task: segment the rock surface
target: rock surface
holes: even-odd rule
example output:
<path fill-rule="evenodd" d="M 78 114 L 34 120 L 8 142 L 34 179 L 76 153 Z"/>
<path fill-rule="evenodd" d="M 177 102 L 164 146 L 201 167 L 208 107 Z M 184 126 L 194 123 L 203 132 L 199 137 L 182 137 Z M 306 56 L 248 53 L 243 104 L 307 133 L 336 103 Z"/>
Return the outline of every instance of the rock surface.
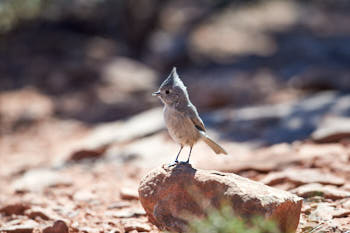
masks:
<path fill-rule="evenodd" d="M 326 117 L 317 129 L 312 133 L 311 137 L 315 142 L 324 143 L 328 143 L 337 142 L 341 141 L 345 139 L 350 139 L 350 118 L 348 117 Z"/>
<path fill-rule="evenodd" d="M 13 188 L 18 191 L 41 191 L 46 188 L 49 187 L 57 186 L 61 185 L 63 186 L 67 186 L 71 185 L 71 181 L 69 177 L 61 176 L 59 175 L 55 172 L 48 169 L 32 169 L 24 174 L 24 175 L 16 180 L 13 185 Z"/>
<path fill-rule="evenodd" d="M 291 190 L 290 191 L 295 194 L 302 197 L 306 198 L 315 196 L 319 196 L 330 199 L 335 200 L 346 198 L 350 198 L 350 192 L 343 190 L 340 189 L 334 186 L 328 185 L 324 186 L 318 183 L 312 183 L 310 184 L 302 185 L 295 189 Z"/>
<path fill-rule="evenodd" d="M 6 215 L 10 216 L 13 215 L 23 215 L 26 210 L 30 208 L 29 206 L 22 203 L 16 203 L 14 204 L 10 204 L 5 206 L 0 209 L 0 213 Z"/>
<path fill-rule="evenodd" d="M 44 233 L 68 233 L 69 231 L 68 227 L 64 221 L 60 220 L 59 220 L 55 222 L 54 223 L 52 227 L 50 227 L 50 226 L 44 229 L 43 232 Z"/>
<path fill-rule="evenodd" d="M 312 138 L 316 141 L 335 142 L 348 136 L 348 125 L 344 128 L 340 127 L 350 115 L 349 111 L 350 105 L 350 95 L 332 91 L 328 91 L 304 97 L 300 100 L 274 104 L 270 105 L 262 105 L 245 107 L 232 109 L 228 108 L 219 110 L 215 112 L 203 116 L 206 125 L 211 124 L 224 126 L 222 132 L 227 132 L 223 136 L 242 142 L 250 140 L 262 141 L 264 143 L 271 144 L 287 142 L 292 142 L 296 140 L 307 139 L 313 134 Z M 327 123 L 325 117 L 321 116 L 332 116 L 333 122 Z"/>
<path fill-rule="evenodd" d="M 13 233 L 31 233 L 35 230 L 34 229 L 38 227 L 38 223 L 34 222 L 36 221 L 29 220 L 27 221 L 21 222 L 21 224 L 20 225 L 10 224 L 3 226 L 0 227 L 0 232 Z"/>
<path fill-rule="evenodd" d="M 345 180 L 341 177 L 336 176 L 330 173 L 327 173 L 319 169 L 288 169 L 278 172 L 272 172 L 268 174 L 265 178 L 260 181 L 267 185 L 275 185 L 283 182 L 287 180 L 288 181 L 294 183 L 298 185 L 312 183 L 318 183 L 328 185 L 335 185 L 339 186 L 344 184 Z"/>
<path fill-rule="evenodd" d="M 139 187 L 139 195 L 141 203 L 145 209 L 150 221 L 163 230 L 182 232 L 186 231 L 189 217 L 195 216 L 200 217 L 205 215 L 209 207 L 219 207 L 224 203 L 230 203 L 237 215 L 244 217 L 248 217 L 256 215 L 261 215 L 268 219 L 272 219 L 276 221 L 283 232 L 294 232 L 298 226 L 302 203 L 302 199 L 294 195 L 284 191 L 272 188 L 260 183 L 233 174 L 204 170 L 197 170 L 188 165 L 180 165 L 173 167 L 164 166 L 154 170 L 144 177 Z"/>

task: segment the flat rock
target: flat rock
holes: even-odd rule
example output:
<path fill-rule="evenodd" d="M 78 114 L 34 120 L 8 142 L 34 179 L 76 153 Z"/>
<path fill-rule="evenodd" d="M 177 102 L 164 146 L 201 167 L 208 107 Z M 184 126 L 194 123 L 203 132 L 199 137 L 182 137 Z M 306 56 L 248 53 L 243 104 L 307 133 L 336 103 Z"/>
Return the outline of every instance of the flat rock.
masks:
<path fill-rule="evenodd" d="M 263 216 L 267 219 L 272 219 L 276 221 L 283 232 L 294 232 L 298 226 L 302 203 L 302 199 L 288 192 L 269 187 L 261 183 L 250 180 L 231 173 L 224 173 L 206 170 L 197 170 L 188 165 L 178 165 L 170 168 L 165 165 L 152 171 L 142 179 L 139 188 L 139 195 L 141 203 L 145 210 L 151 222 L 156 225 L 162 230 L 181 232 L 185 232 L 190 219 L 205 216 L 207 210 L 212 207 L 218 208 L 224 203 L 229 203 L 237 215 L 243 217 L 249 217 L 257 215 Z"/>
<path fill-rule="evenodd" d="M 52 220 L 56 218 L 55 214 L 48 210 L 40 207 L 32 207 L 32 208 L 25 211 L 25 215 L 32 219 L 40 218 L 44 220 Z"/>
<path fill-rule="evenodd" d="M 327 203 L 319 203 L 316 208 L 317 209 L 313 210 L 309 216 L 310 220 L 315 221 L 327 221 L 333 218 L 338 218 L 345 217 L 349 215 L 350 215 L 350 210 L 345 209 L 341 208 L 337 208 Z"/>
<path fill-rule="evenodd" d="M 27 172 L 13 183 L 13 188 L 18 191 L 31 191 L 36 192 L 41 191 L 46 188 L 49 187 L 57 186 L 61 185 L 68 186 L 72 184 L 71 179 L 68 177 L 64 176 L 56 171 L 49 170 L 43 169 L 35 169 Z"/>
<path fill-rule="evenodd" d="M 92 131 L 90 135 L 86 138 L 81 146 L 85 146 L 83 149 L 96 148 L 116 142 L 122 142 L 133 139 L 137 138 L 157 132 L 165 127 L 162 118 L 162 108 L 155 108 L 148 111 L 143 112 L 128 119 L 129 120 L 118 121 L 110 123 L 105 123 L 98 126 Z M 144 123 L 147 122 L 147 124 Z"/>
<path fill-rule="evenodd" d="M 336 89 L 344 91 L 350 90 L 349 75 L 348 70 L 336 69 L 329 69 L 322 67 L 323 68 L 317 67 L 319 68 L 309 68 L 301 75 L 294 76 L 290 81 L 289 79 L 289 84 L 296 88 L 309 89 Z"/>
<path fill-rule="evenodd" d="M 17 226 L 12 226 L 0 228 L 0 232 L 13 233 L 32 233 L 34 229 L 32 226 L 23 225 L 19 225 Z"/>
<path fill-rule="evenodd" d="M 24 222 L 20 222 L 22 223 L 18 225 L 11 225 L 0 227 L 0 232 L 13 233 L 31 233 L 35 230 L 34 229 L 38 227 L 38 223 L 35 223 L 37 222 L 30 220 L 28 220 Z"/>
<path fill-rule="evenodd" d="M 316 142 L 323 143 L 327 143 L 338 142 L 344 139 L 350 139 L 350 118 L 348 117 L 327 117 L 321 122 L 319 127 L 312 133 L 311 138 Z"/>
<path fill-rule="evenodd" d="M 30 208 L 29 205 L 22 203 L 13 203 L 15 204 L 10 204 L 5 206 L 0 209 L 0 213 L 6 215 L 10 216 L 13 215 L 23 215 L 26 210 Z"/>
<path fill-rule="evenodd" d="M 235 141 L 239 141 L 243 142 L 250 141 L 259 142 L 263 144 L 273 144 L 285 142 L 292 142 L 299 140 L 310 138 L 311 134 L 317 129 L 323 126 L 325 118 L 322 116 L 335 116 L 341 118 L 345 118 L 350 116 L 349 110 L 350 104 L 350 95 L 337 92 L 327 91 L 308 96 L 298 101 L 293 101 L 285 103 L 281 103 L 270 105 L 262 105 L 245 107 L 232 109 L 230 108 L 218 110 L 207 115 L 202 115 L 207 125 L 218 125 L 224 127 L 221 136 L 229 138 Z"/>
<path fill-rule="evenodd" d="M 96 195 L 94 194 L 90 191 L 86 190 L 79 190 L 81 191 L 77 191 L 73 196 L 73 199 L 76 201 L 86 202 L 90 202 L 95 199 L 96 199 Z"/>
<path fill-rule="evenodd" d="M 123 187 L 120 192 L 120 195 L 121 199 L 126 200 L 138 200 L 138 194 L 137 190 L 136 190 L 129 188 Z"/>
<path fill-rule="evenodd" d="M 74 147 L 70 153 L 67 157 L 66 161 L 75 161 L 80 160 L 86 158 L 97 158 L 101 157 L 109 146 L 114 143 L 119 143 L 127 141 L 134 139 L 140 138 L 146 135 L 150 135 L 159 131 L 164 128 L 164 122 L 162 118 L 162 108 L 156 108 L 143 112 L 130 118 L 126 120 L 122 120 L 109 123 L 104 123 L 97 126 L 85 137 L 79 142 Z"/>
<path fill-rule="evenodd" d="M 139 232 L 147 232 L 151 231 L 151 227 L 147 224 L 142 222 L 140 222 L 136 220 L 126 220 L 121 222 L 124 227 L 125 231 L 127 231 L 127 232 L 135 230 Z"/>
<path fill-rule="evenodd" d="M 318 183 L 311 183 L 313 184 L 308 184 L 300 186 L 298 188 L 291 190 L 290 191 L 295 194 L 302 197 L 306 198 L 316 196 L 321 196 L 328 199 L 336 200 L 346 198 L 350 198 L 350 192 L 342 190 L 334 186 L 329 185 L 325 185 L 325 186 Z"/>
<path fill-rule="evenodd" d="M 120 208 L 130 207 L 130 203 L 126 201 L 121 201 L 113 203 L 107 207 L 109 208 L 107 209 L 122 209 Z"/>
<path fill-rule="evenodd" d="M 134 209 L 130 208 L 128 209 L 124 209 L 113 211 L 106 211 L 105 214 L 106 215 L 113 217 L 120 218 L 128 218 L 136 216 L 141 216 L 146 215 L 146 214 L 144 210 L 140 208 L 141 209 Z"/>
<path fill-rule="evenodd" d="M 266 148 L 253 149 L 246 145 L 230 143 L 231 144 L 223 145 L 226 150 L 230 153 L 231 151 L 235 153 L 235 156 L 209 156 L 203 153 L 197 156 L 193 156 L 193 162 L 198 168 L 205 169 L 212 169 L 221 171 L 226 172 L 234 172 L 236 173 L 242 171 L 251 170 L 264 172 L 268 172 L 290 166 L 297 163 L 301 163 L 302 158 L 298 156 L 293 156 L 296 152 L 290 145 L 285 143 L 281 144 L 277 144 L 273 146 Z M 196 145 L 196 151 L 198 151 L 198 147 Z M 207 151 L 206 147 L 203 152 Z"/>
<path fill-rule="evenodd" d="M 346 209 L 350 209 L 350 199 L 347 200 L 342 203 L 342 207 L 344 207 Z"/>
<path fill-rule="evenodd" d="M 294 183 L 298 185 L 313 183 L 318 183 L 327 185 L 327 184 L 340 186 L 344 184 L 345 180 L 342 178 L 329 173 L 324 172 L 318 169 L 289 169 L 279 172 L 273 172 L 269 173 L 266 177 L 261 180 L 262 183 L 269 185 L 276 185 L 288 181 Z"/>

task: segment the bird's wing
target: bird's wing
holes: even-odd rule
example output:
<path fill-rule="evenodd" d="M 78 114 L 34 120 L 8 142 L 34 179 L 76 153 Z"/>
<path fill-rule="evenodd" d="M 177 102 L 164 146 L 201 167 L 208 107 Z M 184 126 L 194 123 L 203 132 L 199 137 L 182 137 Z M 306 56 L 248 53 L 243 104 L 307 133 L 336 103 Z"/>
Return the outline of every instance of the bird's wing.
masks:
<path fill-rule="evenodd" d="M 197 111 L 195 106 L 193 105 L 189 105 L 186 110 L 186 114 L 191 120 L 195 126 L 198 130 L 203 131 L 205 132 L 206 130 L 202 120 L 201 119 Z"/>

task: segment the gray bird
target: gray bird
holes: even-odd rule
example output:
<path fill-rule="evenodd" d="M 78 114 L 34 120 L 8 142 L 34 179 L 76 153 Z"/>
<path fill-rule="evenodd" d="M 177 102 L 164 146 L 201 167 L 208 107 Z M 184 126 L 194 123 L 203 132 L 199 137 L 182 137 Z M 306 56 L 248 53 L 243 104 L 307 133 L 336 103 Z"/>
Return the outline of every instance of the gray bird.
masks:
<path fill-rule="evenodd" d="M 196 108 L 190 101 L 186 86 L 183 83 L 176 72 L 176 68 L 174 67 L 167 79 L 162 83 L 158 91 L 151 95 L 159 97 L 164 104 L 163 115 L 164 113 L 164 119 L 169 133 L 173 140 L 180 144 L 180 150 L 177 155 L 174 164 L 178 164 L 178 158 L 184 146 L 186 145 L 190 146 L 190 150 L 187 161 L 184 163 L 189 163 L 190 158 L 193 145 L 202 139 L 216 154 L 227 154 L 227 152 L 207 135 L 203 122 L 199 116 Z"/>

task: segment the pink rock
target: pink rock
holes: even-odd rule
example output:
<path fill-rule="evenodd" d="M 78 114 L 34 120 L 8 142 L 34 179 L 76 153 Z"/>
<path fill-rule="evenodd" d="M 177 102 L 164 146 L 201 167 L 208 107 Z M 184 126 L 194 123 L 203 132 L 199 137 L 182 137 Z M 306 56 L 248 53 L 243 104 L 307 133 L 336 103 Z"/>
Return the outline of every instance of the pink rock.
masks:
<path fill-rule="evenodd" d="M 203 217 L 208 209 L 212 207 L 219 207 L 224 203 L 229 203 L 236 214 L 242 217 L 248 217 L 258 215 L 264 216 L 267 219 L 271 219 L 275 220 L 283 232 L 294 232 L 298 226 L 302 203 L 302 199 L 288 192 L 272 188 L 265 185 L 234 174 L 205 170 L 197 170 L 188 165 L 178 165 L 174 167 L 163 166 L 152 171 L 143 178 L 139 187 L 139 195 L 141 203 L 145 210 L 151 222 L 158 226 L 161 230 L 165 230 L 179 232 L 185 232 L 190 221 L 197 217 Z"/>

